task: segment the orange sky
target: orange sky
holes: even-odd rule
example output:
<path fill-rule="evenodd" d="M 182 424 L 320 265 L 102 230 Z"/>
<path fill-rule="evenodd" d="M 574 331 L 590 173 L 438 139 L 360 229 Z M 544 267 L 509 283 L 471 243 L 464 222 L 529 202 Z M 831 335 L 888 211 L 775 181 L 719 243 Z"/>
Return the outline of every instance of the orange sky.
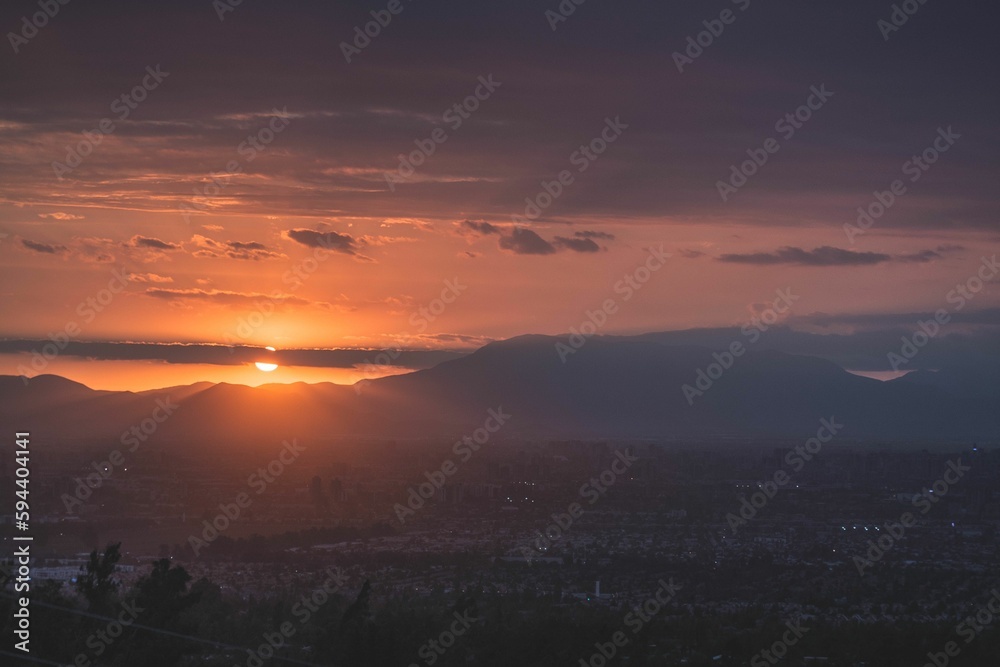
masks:
<path fill-rule="evenodd" d="M 687 71 L 678 72 L 673 53 L 703 17 L 699 6 L 598 10 L 553 34 L 537 10 L 533 33 L 518 2 L 498 9 L 486 20 L 476 8 L 429 8 L 408 15 L 351 63 L 346 61 L 335 37 L 360 17 L 350 3 L 311 7 L 309 21 L 285 9 L 262 7 L 192 24 L 190 8 L 181 3 L 155 9 L 156 32 L 144 4 L 67 12 L 3 65 L 5 90 L 0 109 L 0 341 L 37 340 L 72 327 L 74 341 L 235 344 L 287 348 L 386 348 L 470 350 L 489 341 L 529 333 L 564 334 L 615 293 L 615 285 L 661 246 L 671 259 L 602 326 L 607 334 L 740 325 L 780 288 L 802 295 L 788 320 L 828 314 L 832 331 L 849 331 L 858 317 L 931 312 L 996 249 L 995 91 L 974 74 L 986 43 L 968 38 L 966 21 L 957 39 L 885 42 L 859 30 L 859 18 L 830 5 L 776 9 L 759 4 Z M 271 378 L 242 367 L 176 365 L 156 370 L 158 385 L 207 379 L 245 382 L 357 378 L 358 370 L 285 370 Z M 850 239 L 843 229 L 943 134 L 958 136 L 864 234 Z M 151 367 L 105 365 L 98 373 L 80 359 L 61 359 L 50 367 L 107 387 L 138 384 Z M 721 198 L 718 185 L 772 138 L 779 146 L 730 197 Z M 87 305 L 113 281 L 113 271 L 126 271 L 130 282 L 98 311 Z M 969 309 L 993 312 L 1000 304 L 996 289 L 986 289 Z M 24 357 L 0 353 L 0 373 L 14 373 Z M 779 129 L 804 108 L 810 116 L 789 135 Z M 818 108 L 812 101 L 818 86 L 833 93 Z M 122 97 L 141 96 L 124 114 Z"/>
<path fill-rule="evenodd" d="M 300 282 L 282 281 L 296 267 L 309 267 L 313 252 L 281 237 L 281 230 L 302 222 L 260 218 L 254 233 L 199 231 L 203 236 L 261 242 L 281 256 L 259 261 L 194 256 L 188 229 L 182 224 L 173 229 L 161 222 L 100 231 L 89 225 L 88 232 L 109 240 L 124 231 L 127 236 L 105 244 L 114 261 L 90 262 L 77 257 L 36 254 L 8 242 L 2 246 L 5 309 L 19 315 L 5 325 L 8 337 L 38 338 L 77 322 L 82 340 L 245 343 L 286 347 L 455 346 L 434 336 L 455 333 L 475 339 L 503 338 L 524 333 L 564 333 L 612 293 L 614 284 L 645 260 L 647 246 L 662 247 L 673 257 L 609 323 L 607 333 L 729 325 L 745 322 L 750 305 L 766 300 L 775 289 L 790 287 L 803 296 L 798 314 L 876 311 L 888 302 L 896 312 L 926 309 L 942 298 L 948 287 L 976 267 L 973 251 L 929 265 L 891 264 L 847 269 L 723 264 L 710 257 L 784 245 L 816 245 L 829 231 L 815 228 L 750 229 L 738 226 L 647 223 L 589 225 L 617 233 L 615 246 L 597 256 L 579 254 L 539 257 L 492 252 L 490 238 L 470 240 L 458 234 L 453 223 L 432 221 L 417 226 L 355 221 L 335 226 L 361 235 L 379 233 L 393 240 L 365 249 L 373 261 L 358 261 L 348 255 L 332 254 Z M 21 227 L 33 238 L 71 247 L 78 242 L 66 222 L 30 221 Z M 865 245 L 883 249 L 890 241 L 896 252 L 916 252 L 949 240 L 941 235 L 925 234 L 904 238 L 863 238 Z M 100 310 L 86 305 L 112 282 L 116 266 L 137 277 Z M 145 230 L 180 248 L 167 252 L 121 246 Z M 455 278 L 465 288 L 438 315 L 422 316 Z M 241 229 L 246 223 L 218 217 L 230 229 Z M 707 255 L 692 259 L 679 253 L 694 250 Z M 26 219 L 26 207 L 12 211 Z M 88 209 L 85 219 L 102 213 Z M 466 251 L 482 253 L 474 259 Z"/>

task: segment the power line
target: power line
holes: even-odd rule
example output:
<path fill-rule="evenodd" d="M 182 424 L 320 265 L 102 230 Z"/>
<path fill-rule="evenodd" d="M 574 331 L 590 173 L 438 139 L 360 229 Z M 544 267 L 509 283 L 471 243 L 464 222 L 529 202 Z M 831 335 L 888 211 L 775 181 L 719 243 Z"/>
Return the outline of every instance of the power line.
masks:
<path fill-rule="evenodd" d="M 133 621 L 129 626 L 151 632 L 202 643 L 210 645 L 216 648 L 221 648 L 233 650 L 255 652 L 255 649 L 194 637 L 180 633 L 144 625 Z M 92 618 L 99 620 L 120 623 L 118 619 L 113 618 L 35 600 L 32 600 L 31 604 L 81 616 Z M 306 662 L 291 658 L 282 657 L 275 655 L 268 660 L 282 661 L 307 667 L 323 667 L 314 663 Z M 7 593 L 0 593 L 5 597 L 13 599 L 15 597 Z M 56 665 L 60 667 L 65 667 L 57 663 L 42 663 Z"/>

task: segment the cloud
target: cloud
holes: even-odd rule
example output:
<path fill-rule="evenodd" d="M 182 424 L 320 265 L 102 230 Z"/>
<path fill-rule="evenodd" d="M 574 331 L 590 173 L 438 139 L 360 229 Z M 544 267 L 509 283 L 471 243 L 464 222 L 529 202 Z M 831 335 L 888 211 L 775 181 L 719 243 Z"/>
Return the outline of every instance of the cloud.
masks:
<path fill-rule="evenodd" d="M 501 235 L 503 232 L 502 228 L 484 221 L 465 220 L 458 224 L 461 231 L 470 231 L 480 235 L 490 235 L 492 234 Z"/>
<path fill-rule="evenodd" d="M 227 243 L 230 248 L 240 250 L 266 250 L 266 246 L 258 242 L 238 242 L 232 241 Z"/>
<path fill-rule="evenodd" d="M 434 231 L 434 227 L 433 223 L 423 220 L 415 218 L 385 218 L 380 222 L 380 227 L 392 228 L 393 227 L 406 227 L 414 230 L 428 232 Z M 374 170 L 381 175 L 385 173 L 380 170 Z"/>
<path fill-rule="evenodd" d="M 192 236 L 191 243 L 197 248 L 191 255 L 202 258 L 211 258 L 226 257 L 231 259 L 255 261 L 269 259 L 281 258 L 285 256 L 271 250 L 264 244 L 257 242 L 226 241 L 220 242 L 198 234 Z"/>
<path fill-rule="evenodd" d="M 322 248 L 334 252 L 350 255 L 362 260 L 371 261 L 371 259 L 359 253 L 359 246 L 364 243 L 350 235 L 331 231 L 321 232 L 308 229 L 290 229 L 285 232 L 286 237 L 298 243 L 311 248 Z"/>
<path fill-rule="evenodd" d="M 137 283 L 172 283 L 174 282 L 173 278 L 159 275 L 154 273 L 129 273 L 129 278 L 130 282 Z"/>
<path fill-rule="evenodd" d="M 498 246 L 502 249 L 518 254 L 547 255 L 563 249 L 581 253 L 595 253 L 603 249 L 592 239 L 615 239 L 614 235 L 596 231 L 585 231 L 575 232 L 573 237 L 556 236 L 552 242 L 546 240 L 532 230 L 522 227 L 507 228 L 484 221 L 465 220 L 457 224 L 460 234 L 480 237 L 492 235 L 499 236 Z M 471 257 L 477 256 L 473 253 L 466 254 Z"/>
<path fill-rule="evenodd" d="M 26 239 L 21 239 L 22 245 L 30 250 L 40 253 L 47 254 L 60 254 L 65 252 L 69 249 L 65 246 L 48 244 L 33 241 Z"/>
<path fill-rule="evenodd" d="M 42 254 L 53 255 L 58 255 L 66 259 L 86 263 L 109 263 L 115 260 L 113 252 L 120 244 L 110 239 L 91 237 L 74 237 L 65 245 L 39 242 L 21 238 L 21 245 L 28 250 Z"/>
<path fill-rule="evenodd" d="M 62 212 L 54 212 L 50 213 L 39 213 L 37 217 L 66 221 L 80 220 L 85 219 L 85 216 L 78 215 Z"/>
<path fill-rule="evenodd" d="M 831 266 L 855 266 L 874 265 L 888 262 L 909 263 L 925 263 L 944 258 L 944 254 L 961 250 L 963 246 L 953 245 L 942 245 L 934 249 L 894 255 L 876 252 L 861 252 L 828 246 L 819 247 L 810 251 L 790 246 L 786 246 L 770 253 L 722 254 L 716 259 L 723 262 L 762 265 L 794 265 L 824 267 Z"/>
<path fill-rule="evenodd" d="M 941 259 L 948 253 L 959 252 L 965 249 L 963 245 L 945 244 L 931 250 L 930 249 L 908 254 L 900 254 L 895 257 L 896 261 L 907 263 L 925 263 Z"/>
<path fill-rule="evenodd" d="M 706 254 L 705 252 L 697 250 L 685 249 L 679 249 L 678 254 L 682 257 L 688 259 L 696 259 L 705 256 Z"/>
<path fill-rule="evenodd" d="M 598 252 L 602 249 L 590 238 L 569 238 L 556 236 L 553 243 L 555 246 L 564 248 L 576 252 L 585 253 Z"/>
<path fill-rule="evenodd" d="M 574 236 L 582 238 L 609 240 L 613 240 L 616 238 L 614 234 L 600 231 L 592 231 L 584 230 L 575 232 Z"/>
<path fill-rule="evenodd" d="M 892 261 L 892 256 L 884 253 L 866 252 L 860 252 L 827 246 L 823 246 L 810 251 L 795 247 L 785 246 L 773 252 L 765 253 L 735 254 L 721 254 L 717 259 L 722 262 L 761 265 L 774 265 L 785 264 L 809 266 L 848 266 L 871 265 Z"/>
<path fill-rule="evenodd" d="M 268 301 L 280 305 L 329 305 L 311 301 L 295 296 L 278 293 L 270 294 L 219 290 L 155 288 L 147 288 L 142 294 L 149 297 L 172 301 L 193 301 L 212 302 L 225 305 L 253 303 L 261 301 Z"/>
<path fill-rule="evenodd" d="M 615 235 L 606 232 L 589 230 L 582 230 L 574 233 L 574 238 L 556 236 L 553 243 L 557 247 L 562 248 L 576 252 L 585 253 L 591 253 L 598 252 L 603 249 L 594 239 L 610 241 L 616 239 Z"/>
<path fill-rule="evenodd" d="M 508 234 L 502 236 L 499 240 L 499 247 L 515 254 L 530 255 L 546 255 L 556 253 L 556 248 L 550 243 L 528 228 L 516 227 Z"/>
<path fill-rule="evenodd" d="M 113 239 L 97 237 L 73 237 L 71 244 L 71 250 L 74 258 L 82 262 L 95 263 L 110 263 L 115 261 L 116 257 L 113 251 L 119 248 L 120 244 Z"/>
<path fill-rule="evenodd" d="M 243 365 L 258 360 L 261 351 L 260 347 L 239 345 L 126 342 L 92 342 L 70 341 L 60 355 L 92 360 L 157 360 L 175 364 Z M 284 366 L 327 368 L 353 368 L 372 363 L 380 350 L 333 348 L 329 349 L 279 349 L 274 356 L 276 362 Z M 402 349 L 389 360 L 389 365 L 416 369 L 428 368 L 443 362 L 461 357 L 467 352 L 453 349 L 426 349 L 427 344 L 448 344 L 452 347 L 466 348 L 478 342 L 474 340 L 465 341 L 461 336 L 444 334 L 439 337 L 419 336 L 417 341 L 424 349 Z M 0 353 L 30 353 L 50 341 L 44 340 L 0 340 Z"/>
<path fill-rule="evenodd" d="M 365 235 L 355 239 L 359 245 L 370 246 L 382 246 L 390 244 L 416 242 L 417 239 L 410 237 L 378 235 Z"/>
<path fill-rule="evenodd" d="M 180 245 L 154 238 L 136 235 L 132 237 L 129 243 L 131 246 L 141 248 L 150 248 L 160 250 L 177 250 L 181 248 Z"/>
<path fill-rule="evenodd" d="M 407 52 L 392 68 L 373 69 L 362 86 L 351 68 L 332 68 L 301 44 L 304 35 L 282 34 L 267 44 L 244 44 L 234 35 L 209 35 L 208 25 L 197 25 L 192 38 L 211 47 L 204 63 L 206 74 L 178 93 L 178 105 L 153 105 L 87 158 L 89 166 L 69 176 L 80 187 L 52 189 L 50 163 L 37 155 L 59 154 L 93 109 L 106 106 L 105 93 L 80 75 L 86 62 L 67 62 L 59 69 L 42 60 L 11 69 L 1 129 L 5 158 L 0 168 L 0 197 L 55 211 L 75 206 L 132 211 L 157 210 L 173 213 L 192 197 L 187 182 L 225 164 L 220 157 L 234 152 L 234 127 L 259 128 L 272 104 L 269 88 L 244 88 L 239 95 L 219 94 L 218 85 L 245 70 L 262 71 L 283 79 L 302 117 L 242 173 L 218 179 L 229 184 L 220 195 L 202 198 L 211 213 L 322 217 L 350 212 L 384 216 L 410 216 L 449 221 L 455 209 L 498 221 L 524 205 L 524 194 L 552 176 L 551 149 L 593 136 L 608 98 L 632 112 L 645 133 L 641 140 L 613 146 L 602 160 L 615 160 L 614 177 L 579 181 L 573 196 L 560 198 L 559 214 L 568 220 L 597 213 L 616 220 L 712 218 L 718 212 L 702 192 L 733 148 L 720 138 L 743 132 L 749 123 L 770 121 L 778 90 L 785 100 L 806 95 L 805 85 L 775 75 L 771 45 L 810 21 L 828 20 L 848 30 L 850 16 L 827 16 L 820 5 L 805 3 L 761 20 L 761 41 L 738 53 L 718 53 L 718 78 L 692 82 L 684 97 L 668 107 L 645 105 L 633 72 L 651 57 L 669 62 L 674 45 L 656 38 L 655 21 L 699 22 L 698 3 L 657 5 L 638 13 L 622 10 L 605 26 L 596 14 L 577 18 L 590 26 L 575 32 L 568 47 L 578 56 L 536 67 L 544 46 L 515 30 L 521 18 L 517 3 L 497 9 L 489 22 L 442 7 L 430 10 L 463 25 L 442 35 L 443 49 L 410 50 L 404 35 L 385 33 L 386 53 Z M 899 45 L 907 58 L 951 56 L 960 64 L 934 72 L 919 68 L 901 73 L 901 86 L 948 91 L 911 110 L 903 127 L 890 116 L 864 113 L 836 117 L 801 134 L 802 149 L 783 156 L 788 178 L 757 181 L 754 194 L 725 216 L 737 223 L 765 227 L 798 224 L 807 204 L 812 220 L 838 220 L 845 196 L 899 168 L 896 158 L 922 149 L 952 99 L 967 100 L 968 126 L 988 126 L 991 92 L 975 85 L 982 63 L 974 50 L 950 55 L 940 38 L 933 43 Z M 428 127 L 438 99 L 462 99 L 471 85 L 463 68 L 454 69 L 446 53 L 468 53 L 470 66 L 502 48 L 526 55 L 506 61 L 510 76 L 525 85 L 503 92 L 506 102 L 497 108 L 488 102 L 473 122 L 463 124 L 461 145 L 450 143 L 417 171 L 429 180 L 414 181 L 388 203 L 380 186 L 385 166 L 374 159 L 408 147 Z M 878 222 L 899 229 L 994 229 L 999 205 L 975 153 L 948 151 L 951 187 Z M 885 106 L 876 71 L 856 65 L 878 57 L 877 43 L 866 43 L 851 57 L 830 64 L 819 49 L 801 55 L 801 71 L 833 77 L 858 91 L 860 110 Z M 133 2 L 111 27 L 98 12 L 62 26 L 67 39 L 87 39 L 97 50 L 113 52 L 112 28 L 126 32 L 149 24 L 151 10 Z M 306 16 L 308 28 L 320 31 L 352 21 L 349 3 L 327 3 L 314 11 L 275 5 L 241 18 L 249 31 L 261 31 L 291 16 Z M 135 59 L 179 60 L 185 45 L 151 39 L 135 44 Z M 982 36 L 991 21 L 968 22 L 973 4 L 967 3 L 961 19 L 936 27 L 951 37 L 970 30 Z M 133 60 L 103 56 L 108 80 L 125 81 L 135 76 Z M 182 9 L 175 8 L 154 22 L 165 31 L 183 23 Z M 552 109 L 570 100 L 576 111 L 551 124 Z M 454 172 L 477 180 L 461 182 L 433 180 Z M 859 144 L 841 140 L 870 134 L 881 140 Z M 598 46 L 584 42 L 593 29 L 606 37 Z M 72 90 L 73 95 L 43 95 L 42 90 Z"/>
<path fill-rule="evenodd" d="M 438 333 L 436 334 L 419 334 L 416 338 L 422 341 L 428 341 L 434 343 L 457 343 L 463 346 L 470 346 L 478 348 L 496 340 L 487 336 L 470 335 L 451 333 Z"/>
<path fill-rule="evenodd" d="M 943 257 L 942 254 L 934 250 L 924 250 L 915 253 L 896 255 L 895 260 L 904 263 L 925 263 L 939 259 Z"/>

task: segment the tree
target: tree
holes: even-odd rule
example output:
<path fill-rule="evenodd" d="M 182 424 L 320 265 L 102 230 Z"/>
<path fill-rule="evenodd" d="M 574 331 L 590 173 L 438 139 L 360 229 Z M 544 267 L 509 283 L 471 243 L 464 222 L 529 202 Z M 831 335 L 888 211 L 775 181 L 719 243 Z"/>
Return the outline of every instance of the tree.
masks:
<path fill-rule="evenodd" d="M 170 559 L 161 559 L 154 562 L 152 572 L 138 582 L 136 602 L 144 611 L 144 618 L 154 625 L 166 628 L 175 622 L 180 613 L 197 602 L 200 596 L 199 592 L 187 593 L 187 587 L 192 578 L 182 566 L 171 566 Z"/>
<path fill-rule="evenodd" d="M 85 566 L 81 566 L 81 573 L 76 582 L 77 591 L 86 599 L 90 611 L 97 614 L 106 614 L 111 610 L 112 604 L 111 596 L 119 585 L 113 577 L 121 557 L 120 550 L 121 542 L 108 545 L 100 556 L 96 549 L 91 552 L 89 560 Z"/>
<path fill-rule="evenodd" d="M 131 630 L 127 641 L 123 641 L 120 651 L 117 644 L 111 648 L 117 653 L 114 665 L 142 665 L 146 667 L 174 667 L 185 653 L 195 651 L 190 642 L 150 630 L 162 630 L 179 635 L 195 636 L 198 628 L 184 613 L 199 601 L 203 592 L 210 589 L 200 585 L 199 590 L 189 592 L 187 587 L 192 578 L 181 566 L 172 567 L 169 559 L 154 561 L 151 573 L 140 580 L 135 587 L 134 608 L 139 610 L 138 622 Z"/>
<path fill-rule="evenodd" d="M 343 664 L 352 666 L 359 665 L 371 664 L 370 658 L 373 652 L 373 632 L 370 605 L 370 582 L 366 579 L 356 599 L 348 608 L 342 617 L 336 634 L 338 639 L 338 652 L 342 657 Z"/>

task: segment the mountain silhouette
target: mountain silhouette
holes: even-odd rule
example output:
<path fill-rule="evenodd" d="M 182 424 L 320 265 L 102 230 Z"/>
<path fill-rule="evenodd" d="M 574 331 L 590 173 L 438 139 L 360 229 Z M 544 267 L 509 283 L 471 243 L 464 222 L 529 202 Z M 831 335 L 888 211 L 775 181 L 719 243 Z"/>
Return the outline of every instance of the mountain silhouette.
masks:
<path fill-rule="evenodd" d="M 644 338 L 593 337 L 578 349 L 571 348 L 566 337 L 527 335 L 489 344 L 466 356 L 441 363 L 429 369 L 367 381 L 353 387 L 327 383 L 248 386 L 206 383 L 142 392 L 97 391 L 57 376 L 0 377 L 0 413 L 6 422 L 57 442 L 114 438 L 150 416 L 159 403 L 178 406 L 157 429 L 157 438 L 237 444 L 248 440 L 338 437 L 457 438 L 482 425 L 492 408 L 511 415 L 501 437 L 603 439 L 626 438 L 675 439 L 807 438 L 814 434 L 821 418 L 834 418 L 845 426 L 843 437 L 853 440 L 996 441 L 1000 419 L 999 372 L 982 367 L 920 371 L 886 383 L 850 373 L 831 361 L 770 350 L 751 351 L 731 360 L 706 347 L 667 344 Z"/>

